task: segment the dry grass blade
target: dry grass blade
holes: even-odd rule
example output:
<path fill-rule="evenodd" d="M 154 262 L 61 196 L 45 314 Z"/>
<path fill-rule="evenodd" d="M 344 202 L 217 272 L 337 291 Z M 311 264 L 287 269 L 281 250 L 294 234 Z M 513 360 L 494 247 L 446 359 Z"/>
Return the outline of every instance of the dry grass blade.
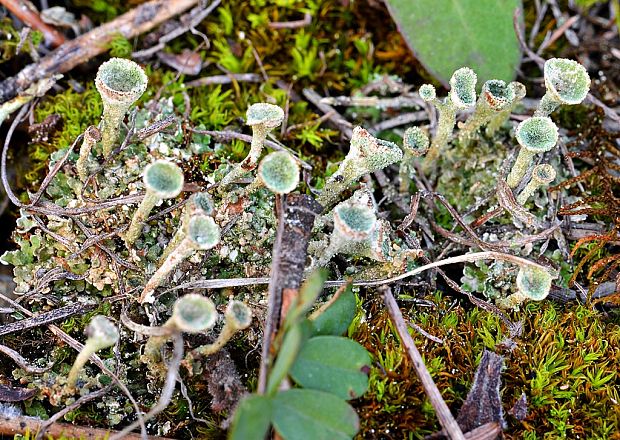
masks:
<path fill-rule="evenodd" d="M 444 430 L 447 437 L 452 440 L 463 440 L 466 438 L 460 428 L 442 397 L 428 370 L 425 366 L 424 361 L 413 340 L 409 333 L 401 312 L 393 296 L 389 287 L 385 286 L 379 289 L 382 293 L 384 302 L 398 333 L 402 343 L 405 348 L 428 397 L 436 412 L 439 421 Z"/>

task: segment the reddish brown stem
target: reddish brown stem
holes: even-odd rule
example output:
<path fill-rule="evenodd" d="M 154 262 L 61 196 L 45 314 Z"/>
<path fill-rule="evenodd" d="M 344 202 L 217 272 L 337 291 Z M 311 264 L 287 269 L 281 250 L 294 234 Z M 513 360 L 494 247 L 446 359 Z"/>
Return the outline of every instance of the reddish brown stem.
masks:
<path fill-rule="evenodd" d="M 26 1 L 20 0 L 0 0 L 0 4 L 4 5 L 18 19 L 28 26 L 41 32 L 48 44 L 55 48 L 65 43 L 66 39 L 64 35 L 42 20 L 35 8 Z"/>
<path fill-rule="evenodd" d="M 54 438 L 60 438 L 61 436 L 75 438 L 99 439 L 108 438 L 109 434 L 114 434 L 115 431 L 86 427 L 75 426 L 70 424 L 60 423 L 55 423 L 47 428 L 46 434 Z M 31 434 L 37 433 L 45 421 L 30 417 L 12 417 L 14 418 L 0 417 L 0 435 L 14 436 L 15 434 L 25 435 L 27 431 Z M 124 437 L 127 440 L 138 440 L 142 438 L 140 434 L 129 434 Z M 148 436 L 148 440 L 170 440 L 163 437 Z"/>
<path fill-rule="evenodd" d="M 58 73 L 64 73 L 100 54 L 108 50 L 109 43 L 120 34 L 130 40 L 181 13 L 198 3 L 198 0 L 151 0 L 104 24 L 74 39 L 67 42 L 36 63 L 28 65 L 14 77 L 8 78 L 0 83 L 0 104 L 14 97 L 34 82 Z"/>

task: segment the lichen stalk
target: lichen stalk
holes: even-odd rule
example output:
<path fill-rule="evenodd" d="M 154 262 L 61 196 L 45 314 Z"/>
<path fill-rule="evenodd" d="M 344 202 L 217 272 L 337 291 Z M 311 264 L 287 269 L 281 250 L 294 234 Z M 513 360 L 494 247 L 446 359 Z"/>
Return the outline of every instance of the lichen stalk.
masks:
<path fill-rule="evenodd" d="M 103 107 L 104 107 L 102 120 L 101 121 L 102 149 L 104 157 L 108 157 L 112 152 L 120 133 L 120 129 L 125 116 L 131 105 L 111 105 L 104 101 Z"/>
<path fill-rule="evenodd" d="M 79 353 L 67 377 L 67 383 L 66 385 L 68 390 L 71 390 L 75 388 L 79 374 L 82 369 L 88 360 L 90 356 L 98 351 L 98 347 L 91 341 L 87 341 L 84 345 L 84 347 Z"/>
<path fill-rule="evenodd" d="M 118 58 L 112 58 L 101 65 L 97 73 L 95 84 L 103 103 L 103 113 L 101 123 L 102 145 L 103 153 L 106 158 L 112 153 L 115 144 L 120 134 L 120 129 L 125 115 L 129 109 L 146 90 L 148 80 L 142 68 L 136 63 L 130 60 Z"/>
<path fill-rule="evenodd" d="M 486 125 L 485 132 L 487 136 L 491 137 L 504 125 L 509 118 L 511 114 L 526 95 L 526 88 L 522 83 L 514 81 L 508 85 L 512 90 L 514 97 L 510 106 L 501 111 L 494 114 Z"/>
<path fill-rule="evenodd" d="M 93 147 L 102 138 L 101 133 L 95 126 L 90 126 L 85 130 L 83 141 L 80 150 L 78 159 L 76 163 L 76 167 L 77 173 L 81 181 L 85 182 L 88 177 L 87 163 Z"/>
<path fill-rule="evenodd" d="M 139 299 L 139 303 L 152 302 L 153 300 L 152 296 L 156 288 L 160 286 L 167 278 L 170 273 L 184 260 L 188 257 L 195 251 L 195 247 L 192 241 L 185 237 L 174 250 L 151 277 L 147 283 Z"/>
<path fill-rule="evenodd" d="M 228 188 L 234 181 L 240 178 L 247 173 L 255 169 L 257 165 L 264 146 L 264 142 L 268 133 L 268 130 L 262 126 L 252 126 L 252 138 L 249 152 L 246 158 L 241 162 L 235 165 L 231 171 L 220 181 L 218 189 L 221 192 Z"/>
<path fill-rule="evenodd" d="M 247 328 L 251 324 L 252 318 L 252 313 L 249 307 L 241 301 L 231 300 L 228 305 L 225 314 L 225 324 L 217 338 L 213 343 L 201 346 L 197 348 L 187 355 L 188 361 L 199 356 L 208 356 L 218 351 L 225 346 L 232 337 L 239 331 Z"/>
<path fill-rule="evenodd" d="M 550 183 L 556 178 L 556 170 L 549 164 L 542 164 L 534 167 L 531 178 L 527 185 L 517 198 L 517 202 L 522 205 L 526 203 L 530 196 L 541 187 Z"/>
<path fill-rule="evenodd" d="M 403 158 L 400 165 L 399 172 L 399 192 L 406 195 L 409 191 L 410 182 L 415 172 L 415 160 L 427 153 L 429 146 L 429 139 L 425 132 L 420 127 L 410 127 L 405 130 L 403 137 Z"/>
<path fill-rule="evenodd" d="M 522 147 L 519 152 L 514 164 L 506 180 L 507 183 L 510 188 L 514 188 L 517 187 L 521 180 L 525 175 L 535 155 L 536 154 Z"/>
<path fill-rule="evenodd" d="M 323 189 L 317 200 L 323 207 L 328 208 L 338 199 L 339 195 L 358 181 L 363 175 L 377 171 L 401 160 L 403 156 L 402 150 L 394 143 L 375 138 L 367 130 L 355 126 L 350 143 L 350 150 L 336 172 L 326 181 Z"/>
<path fill-rule="evenodd" d="M 538 106 L 533 116 L 547 116 L 554 112 L 558 108 L 559 108 L 562 103 L 555 98 L 551 92 L 547 91 L 543 96 L 539 102 Z"/>
<path fill-rule="evenodd" d="M 521 193 L 516 198 L 518 204 L 524 205 L 527 201 L 542 185 L 542 183 L 534 179 L 531 179 Z"/>
<path fill-rule="evenodd" d="M 432 101 L 439 113 L 437 129 L 432 141 L 429 149 L 422 164 L 424 169 L 428 169 L 433 166 L 440 153 L 445 147 L 449 141 L 453 131 L 456 121 L 456 110 L 447 99 L 443 102 L 438 100 Z"/>
<path fill-rule="evenodd" d="M 131 246 L 142 233 L 143 224 L 154 207 L 161 199 L 151 191 L 147 190 L 143 199 L 133 216 L 129 227 L 124 236 L 124 240 L 127 246 Z"/>

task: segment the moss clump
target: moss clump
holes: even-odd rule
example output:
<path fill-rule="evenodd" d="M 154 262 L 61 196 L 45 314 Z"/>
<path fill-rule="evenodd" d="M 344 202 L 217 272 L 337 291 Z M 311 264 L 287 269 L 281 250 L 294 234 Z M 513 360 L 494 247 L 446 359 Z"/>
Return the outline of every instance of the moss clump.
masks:
<path fill-rule="evenodd" d="M 614 348 L 620 341 L 620 324 L 606 321 L 597 313 L 581 305 L 559 306 L 550 302 L 530 303 L 520 312 L 514 314 L 510 319 L 524 322 L 524 331 L 512 353 L 504 352 L 500 345 L 508 335 L 507 329 L 498 317 L 486 312 L 455 306 L 449 298 L 437 294 L 423 298 L 434 305 L 430 308 L 413 308 L 404 316 L 432 335 L 441 339 L 444 343 L 437 343 L 411 330 L 417 346 L 424 354 L 426 365 L 452 411 L 456 414 L 469 389 L 483 349 L 490 349 L 506 356 L 501 391 L 505 411 L 510 408 L 524 392 L 528 403 L 528 415 L 521 423 L 508 416 L 509 427 L 504 434 L 508 439 L 541 438 L 551 432 L 562 438 L 611 438 L 620 426 L 620 415 L 616 410 L 617 388 L 620 384 L 616 370 L 618 361 Z M 440 429 L 430 405 L 381 303 L 374 300 L 364 306 L 370 319 L 354 329 L 354 336 L 373 356 L 375 363 L 370 375 L 370 391 L 355 404 L 362 422 L 359 438 L 402 438 L 402 432 L 408 432 L 414 438 L 421 438 Z"/>

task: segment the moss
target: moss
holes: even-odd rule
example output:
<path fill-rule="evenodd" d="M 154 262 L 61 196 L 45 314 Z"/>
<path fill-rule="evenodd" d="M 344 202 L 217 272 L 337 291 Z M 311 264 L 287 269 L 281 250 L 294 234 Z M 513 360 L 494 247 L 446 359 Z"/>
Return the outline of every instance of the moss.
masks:
<path fill-rule="evenodd" d="M 528 403 L 528 417 L 522 422 L 508 418 L 509 427 L 504 434 L 508 439 L 541 438 L 552 432 L 559 438 L 611 438 L 620 425 L 620 415 L 616 409 L 620 380 L 616 374 L 618 358 L 615 348 L 620 337 L 620 323 L 605 321 L 597 312 L 580 305 L 562 307 L 549 302 L 529 304 L 510 318 L 524 322 L 524 332 L 513 352 L 506 354 L 506 368 L 503 374 L 502 396 L 506 411 L 525 392 Z M 353 336 L 372 353 L 375 363 L 370 375 L 370 388 L 367 394 L 354 403 L 358 410 L 363 426 L 357 438 L 372 438 L 401 439 L 403 432 L 410 432 L 413 438 L 420 438 L 439 429 L 434 413 L 427 400 L 410 362 L 406 357 L 393 327 L 380 302 L 375 300 L 364 305 L 371 320 L 357 327 Z M 507 335 L 507 330 L 497 317 L 477 309 L 471 310 L 455 305 L 450 298 L 437 294 L 423 299 L 433 303 L 433 307 L 409 310 L 404 316 L 431 334 L 442 339 L 444 344 L 436 343 L 410 330 L 432 376 L 453 413 L 456 414 L 472 383 L 474 373 L 483 349 L 499 350 L 497 346 Z"/>

